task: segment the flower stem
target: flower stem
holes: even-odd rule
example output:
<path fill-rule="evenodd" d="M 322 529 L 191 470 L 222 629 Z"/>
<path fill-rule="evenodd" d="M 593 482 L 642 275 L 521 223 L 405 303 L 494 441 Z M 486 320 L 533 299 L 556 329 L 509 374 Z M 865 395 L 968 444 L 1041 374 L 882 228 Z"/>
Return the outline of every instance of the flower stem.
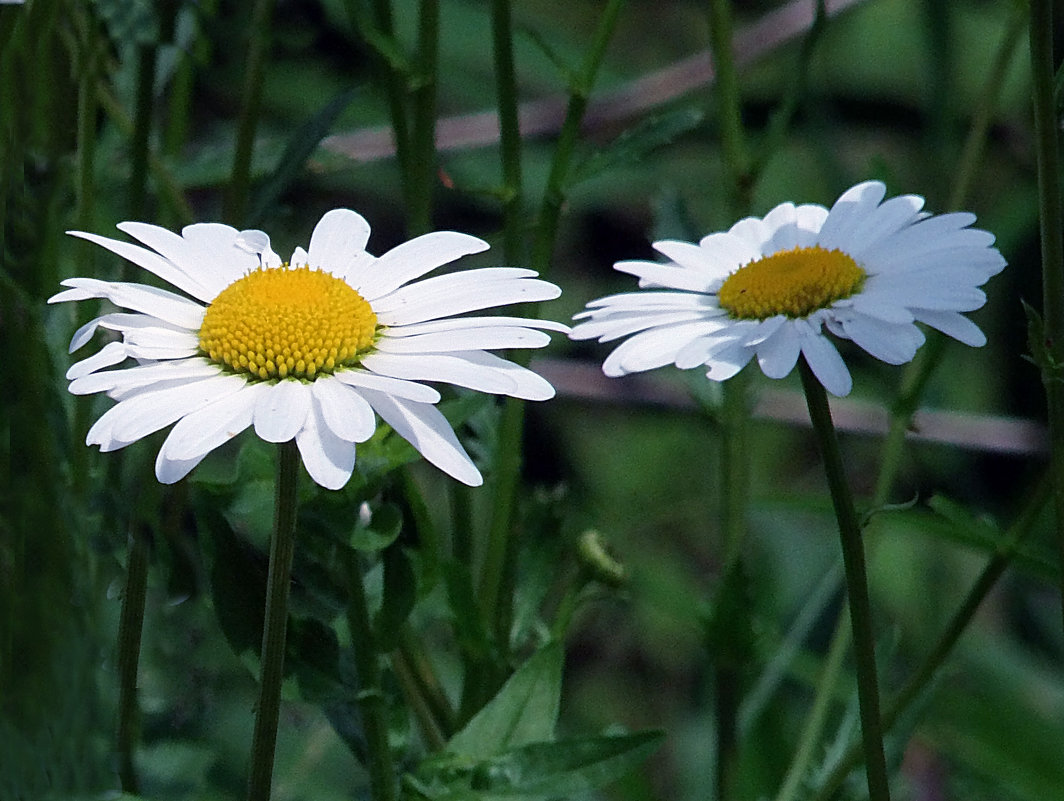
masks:
<path fill-rule="evenodd" d="M 825 390 L 802 356 L 799 365 L 802 383 L 813 427 L 819 441 L 840 534 L 854 645 L 862 737 L 870 801 L 889 801 L 889 786 L 884 754 L 877 673 L 867 579 L 860 525 L 846 477 Z"/>
<path fill-rule="evenodd" d="M 1044 340 L 1047 364 L 1043 366 L 1043 381 L 1047 398 L 1053 489 L 1058 549 L 1061 566 L 1061 590 L 1062 620 L 1064 624 L 1064 375 L 1057 365 L 1064 364 L 1064 212 L 1062 206 L 1058 143 L 1059 131 L 1054 100 L 1053 7 L 1051 0 L 1030 0 L 1030 40 L 1035 130 L 1040 205 Z"/>
<path fill-rule="evenodd" d="M 274 0 L 256 0 L 251 13 L 249 46 L 246 61 L 245 79 L 242 93 L 243 103 L 240 112 L 235 150 L 229 185 L 225 200 L 225 216 L 228 222 L 239 227 L 245 217 L 250 185 L 252 155 L 260 108 L 265 63 L 270 44 L 270 28 L 274 4 Z"/>
<path fill-rule="evenodd" d="M 544 278 L 548 273 L 557 236 L 558 223 L 565 196 L 565 187 L 573 154 L 579 138 L 580 128 L 606 48 L 613 35 L 624 0 L 609 0 L 601 15 L 581 69 L 572 82 L 567 110 L 555 149 L 542 201 L 539 210 L 537 228 L 532 251 L 532 267 Z"/>
<path fill-rule="evenodd" d="M 518 115 L 518 102 L 513 49 L 512 17 L 510 0 L 492 0 L 492 34 L 496 88 L 500 125 L 500 153 L 503 177 L 502 194 L 504 259 L 507 264 L 522 263 L 523 239 L 523 189 L 521 155 L 521 138 Z"/>
<path fill-rule="evenodd" d="M 275 494 L 274 527 L 270 548 L 264 628 L 261 655 L 260 691 L 254 728 L 247 801 L 268 801 L 271 789 L 285 651 L 289 588 L 295 546 L 299 453 L 294 440 L 279 445 Z"/>
<path fill-rule="evenodd" d="M 1017 553 L 1020 543 L 1032 529 L 1048 499 L 1050 483 L 1048 473 L 1032 491 L 1021 512 L 992 557 L 986 564 L 962 603 L 950 620 L 938 642 L 884 710 L 881 723 L 887 731 L 921 693 L 946 660 L 962 634 L 966 631 L 980 606 Z M 812 801 L 824 801 L 833 798 L 849 773 L 862 761 L 861 745 L 855 743 L 844 754 L 822 784 Z"/>
<path fill-rule="evenodd" d="M 137 679 L 146 597 L 149 547 L 148 534 L 139 523 L 131 526 L 126 580 L 120 616 L 118 639 L 119 713 L 117 742 L 120 781 L 123 793 L 138 794 L 138 784 L 134 762 L 134 755 L 139 719 L 139 709 L 137 699 Z"/>
<path fill-rule="evenodd" d="M 521 463 L 520 446 L 524 421 L 524 401 L 508 397 L 504 403 L 496 455 L 493 509 L 479 588 L 480 606 L 494 633 L 505 664 L 512 610 L 510 594 L 516 553 L 512 539 L 512 516 Z M 532 249 L 532 267 L 543 277 L 549 272 L 571 161 L 579 135 L 580 127 L 593 85 L 625 0 L 610 0 L 602 14 L 583 64 L 570 89 L 569 104 L 556 147 L 539 212 L 537 227 Z M 496 670 L 485 680 L 481 671 L 475 671 L 478 681 L 484 684 L 478 697 L 485 701 L 492 695 L 503 677 Z M 526 366 L 530 357 L 526 350 L 512 357 L 516 363 Z M 508 147 L 513 147 L 511 131 L 508 135 Z M 515 168 L 505 166 L 506 175 Z M 535 316 L 534 308 L 528 311 L 529 316 Z M 515 125 L 514 118 L 507 125 Z"/>
<path fill-rule="evenodd" d="M 741 575 L 741 546 L 746 534 L 749 479 L 749 459 L 747 453 L 747 398 L 748 376 L 740 373 L 724 385 L 720 435 L 721 449 L 720 465 L 721 523 L 724 546 L 724 566 L 718 586 L 716 602 L 726 602 L 724 594 L 732 591 L 731 575 Z M 709 0 L 710 47 L 716 76 L 713 99 L 718 111 L 730 210 L 735 218 L 748 214 L 754 179 L 742 118 L 742 102 L 733 47 L 732 6 L 730 0 Z M 714 784 L 717 798 L 726 801 L 731 797 L 739 760 L 738 714 L 743 690 L 739 663 L 735 659 L 719 658 L 715 660 L 714 682 L 716 749 Z"/>
<path fill-rule="evenodd" d="M 419 14 L 416 88 L 413 94 L 413 126 L 408 176 L 409 188 L 407 195 L 408 228 L 411 235 L 419 235 L 431 231 L 437 159 L 435 144 L 440 11 L 439 0 L 421 0 Z"/>
<path fill-rule="evenodd" d="M 345 560 L 350 594 L 347 617 L 359 682 L 358 702 L 362 715 L 367 744 L 367 768 L 370 774 L 371 796 L 374 801 L 393 801 L 396 797 L 395 773 L 388 736 L 387 711 L 381 681 L 380 657 L 373 632 L 365 590 L 361 556 L 356 552 L 349 552 Z"/>
<path fill-rule="evenodd" d="M 742 109 L 737 70 L 733 50 L 733 32 L 731 0 L 710 0 L 709 6 L 710 22 L 710 42 L 716 79 L 714 90 L 720 115 L 720 130 L 732 210 L 745 214 L 749 207 L 754 178 L 751 172 L 751 163 L 745 140 L 742 119 Z"/>

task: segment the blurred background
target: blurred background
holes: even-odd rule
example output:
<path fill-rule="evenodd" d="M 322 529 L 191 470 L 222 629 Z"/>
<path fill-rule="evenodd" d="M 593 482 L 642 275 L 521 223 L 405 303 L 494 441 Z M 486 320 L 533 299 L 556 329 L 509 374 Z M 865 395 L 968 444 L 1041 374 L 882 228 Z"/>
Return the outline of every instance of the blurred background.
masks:
<path fill-rule="evenodd" d="M 34 0 L 0 7 L 0 363 L 3 379 L 0 497 L 0 799 L 103 797 L 117 787 L 112 746 L 117 696 L 114 657 L 128 530 L 108 528 L 115 508 L 151 510 L 133 520 L 170 518 L 170 536 L 153 547 L 140 678 L 142 721 L 138 766 L 146 799 L 227 799 L 241 796 L 255 693 L 251 651 L 224 610 L 264 566 L 260 494 L 216 490 L 214 474 L 262 455 L 252 443 L 211 458 L 185 488 L 163 492 L 150 472 L 161 434 L 109 456 L 83 446 L 86 428 L 109 402 L 67 395 L 68 337 L 91 311 L 43 305 L 71 274 L 145 281 L 109 254 L 63 235 L 70 228 L 112 235 L 117 221 L 136 219 L 176 228 L 194 220 L 222 220 L 243 92 L 251 3 Z M 889 501 L 905 506 L 875 517 L 866 534 L 885 694 L 900 686 L 932 647 L 1045 470 L 1043 391 L 1027 351 L 1023 300 L 1040 307 L 1037 209 L 1024 13 L 1015 0 L 857 0 L 837 4 L 806 64 L 801 53 L 811 3 L 735 2 L 744 122 L 754 142 L 766 141 L 782 101 L 804 86 L 787 134 L 767 156 L 751 196 L 755 215 L 787 200 L 828 204 L 855 182 L 876 177 L 894 193 L 923 194 L 929 211 L 972 210 L 1011 265 L 986 286 L 989 303 L 973 316 L 989 337 L 982 350 L 949 344 L 921 399 L 926 410 Z M 567 733 L 662 727 L 667 741 L 644 769 L 601 794 L 605 799 L 711 799 L 714 710 L 710 695 L 720 636 L 705 625 L 720 572 L 718 391 L 693 370 L 607 380 L 598 371 L 608 346 L 558 340 L 532 364 L 555 383 L 559 398 L 527 409 L 523 504 L 528 522 L 516 623 L 534 640 L 580 531 L 596 528 L 631 578 L 580 607 L 570 631 L 561 727 Z M 708 20 L 702 0 L 628 0 L 609 46 L 578 145 L 548 278 L 565 290 L 541 314 L 565 322 L 593 297 L 634 287 L 611 267 L 619 259 L 650 258 L 657 238 L 696 238 L 732 224 L 707 62 Z M 891 758 L 901 764 L 899 798 L 1042 801 L 1064 794 L 1064 689 L 1055 557 L 1046 517 L 1037 523 L 941 672 L 891 734 Z M 796 376 L 776 382 L 757 375 L 751 383 L 751 504 L 745 544 L 746 600 L 731 632 L 742 641 L 741 799 L 772 798 L 787 767 L 842 603 L 835 524 Z M 378 254 L 406 239 L 406 216 L 376 62 L 343 0 L 278 0 L 273 13 L 246 224 L 266 230 L 281 255 L 306 242 L 320 214 L 339 205 L 356 209 L 373 224 L 370 251 Z M 476 0 L 441 0 L 434 225 L 500 241 L 500 182 L 489 6 Z M 528 209 L 539 205 L 568 95 L 565 71 L 579 64 L 602 11 L 592 0 L 514 0 L 516 66 L 526 132 L 522 153 Z M 286 688 L 275 782 L 276 799 L 366 798 L 365 777 L 319 696 L 294 685 Z M 861 499 L 874 490 L 887 414 L 903 371 L 844 349 L 855 378 L 855 393 L 836 407 L 851 482 Z M 446 599 L 438 592 L 422 598 L 415 616 L 449 689 L 455 680 Z M 856 734 L 854 689 L 840 685 L 824 759 Z M 422 466 L 412 469 L 435 517 L 447 520 L 446 479 Z M 964 166 L 967 131 L 986 109 L 989 129 L 971 172 Z M 417 3 L 394 0 L 400 45 L 413 48 Z M 490 438 L 490 409 L 465 427 L 471 453 Z M 462 266 L 501 264 L 498 246 Z M 862 797 L 861 780 L 844 785 L 842 797 Z"/>

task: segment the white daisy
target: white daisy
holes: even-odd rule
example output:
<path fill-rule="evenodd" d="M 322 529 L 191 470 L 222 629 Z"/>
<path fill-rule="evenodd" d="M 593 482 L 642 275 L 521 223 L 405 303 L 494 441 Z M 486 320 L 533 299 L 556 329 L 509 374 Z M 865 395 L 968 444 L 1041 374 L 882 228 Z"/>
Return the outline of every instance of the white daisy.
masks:
<path fill-rule="evenodd" d="M 159 451 L 155 472 L 161 483 L 173 483 L 188 474 L 209 452 L 251 426 L 265 442 L 295 441 L 307 471 L 320 486 L 340 489 L 352 475 L 357 445 L 375 433 L 375 412 L 432 463 L 464 484 L 479 485 L 483 479 L 436 404 L 440 392 L 421 381 L 433 381 L 535 401 L 553 397 L 553 387 L 538 375 L 488 351 L 509 348 L 539 348 L 550 342 L 546 331 L 569 331 L 563 324 L 515 317 L 457 315 L 490 307 L 556 298 L 561 290 L 525 268 L 482 268 L 415 281 L 435 268 L 488 247 L 481 239 L 455 232 L 436 232 L 415 238 L 376 258 L 365 251 L 371 227 L 357 212 L 339 208 L 325 214 L 313 231 L 308 250 L 297 248 L 289 263 L 281 263 L 264 233 L 210 223 L 187 226 L 180 235 L 154 225 L 126 221 L 117 227 L 149 248 L 84 232 L 71 232 L 142 267 L 193 298 L 140 284 L 71 277 L 49 303 L 102 298 L 127 311 L 106 313 L 79 329 L 71 340 L 71 353 L 88 342 L 99 327 L 122 335 L 67 371 L 73 394 L 104 392 L 117 401 L 90 429 L 86 442 L 112 452 L 176 422 Z M 129 358 L 139 364 L 108 371 Z"/>
<path fill-rule="evenodd" d="M 637 276 L 640 287 L 657 290 L 613 295 L 589 303 L 570 335 L 574 339 L 614 340 L 628 336 L 605 360 L 602 370 L 611 377 L 673 364 L 683 369 L 708 366 L 707 378 L 722 381 L 733 376 L 755 357 L 763 373 L 773 379 L 789 375 L 801 353 L 826 390 L 843 397 L 853 388 L 850 373 L 825 331 L 853 342 L 875 357 L 893 365 L 910 361 L 924 340 L 919 321 L 973 347 L 986 343 L 982 331 L 961 313 L 976 310 L 986 302 L 980 286 L 1006 266 L 990 233 L 970 227 L 977 218 L 965 211 L 934 216 L 922 211 L 924 199 L 913 194 L 884 200 L 884 184 L 866 181 L 847 190 L 829 210 L 819 205 L 780 204 L 763 218 L 744 218 L 725 232 L 710 234 L 697 244 L 665 240 L 654 245 L 670 262 L 622 261 L 614 269 Z"/>

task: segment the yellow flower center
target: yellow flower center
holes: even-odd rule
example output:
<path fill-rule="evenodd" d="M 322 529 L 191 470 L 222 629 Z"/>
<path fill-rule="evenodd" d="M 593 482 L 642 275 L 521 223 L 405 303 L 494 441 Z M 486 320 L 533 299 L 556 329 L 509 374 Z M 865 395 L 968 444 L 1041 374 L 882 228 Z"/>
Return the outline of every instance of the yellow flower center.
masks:
<path fill-rule="evenodd" d="M 211 360 L 232 371 L 263 380 L 290 378 L 309 379 L 356 363 L 359 355 L 372 345 L 378 320 L 369 303 L 343 280 L 307 266 L 294 268 L 286 266 L 254 270 L 224 289 L 207 308 L 199 334 L 200 349 Z"/>
<path fill-rule="evenodd" d="M 838 250 L 828 250 L 815 246 L 784 251 L 750 262 L 729 276 L 718 291 L 718 303 L 736 319 L 767 319 L 780 314 L 793 318 L 802 318 L 841 299 L 853 296 L 861 287 L 867 275 L 850 256 Z"/>

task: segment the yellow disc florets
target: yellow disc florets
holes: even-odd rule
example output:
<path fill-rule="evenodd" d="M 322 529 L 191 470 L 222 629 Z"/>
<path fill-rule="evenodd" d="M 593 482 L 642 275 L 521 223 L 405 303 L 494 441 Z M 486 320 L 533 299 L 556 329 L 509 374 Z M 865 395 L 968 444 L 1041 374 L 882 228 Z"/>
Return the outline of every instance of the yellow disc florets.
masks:
<path fill-rule="evenodd" d="M 766 319 L 782 314 L 792 318 L 802 318 L 841 299 L 849 297 L 859 291 L 867 275 L 850 256 L 838 250 L 829 250 L 815 246 L 779 252 L 754 261 L 742 267 L 727 278 L 718 291 L 718 303 L 735 319 Z"/>
<path fill-rule="evenodd" d="M 376 316 L 368 302 L 344 281 L 329 274 L 306 266 L 293 268 L 286 265 L 278 268 L 263 268 L 251 272 L 224 289 L 207 308 L 199 334 L 200 350 L 211 360 L 229 370 L 262 380 L 290 378 L 309 379 L 356 363 L 359 355 L 372 345 L 376 329 Z"/>

